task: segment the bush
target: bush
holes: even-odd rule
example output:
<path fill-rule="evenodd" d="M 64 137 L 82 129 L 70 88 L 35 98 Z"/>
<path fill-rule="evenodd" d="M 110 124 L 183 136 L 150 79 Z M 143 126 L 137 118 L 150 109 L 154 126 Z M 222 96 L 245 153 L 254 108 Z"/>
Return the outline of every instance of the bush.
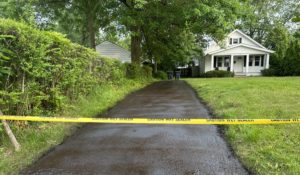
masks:
<path fill-rule="evenodd" d="M 158 72 L 154 74 L 154 78 L 155 78 L 159 79 L 164 80 L 168 79 L 167 73 L 163 71 L 156 71 Z"/>
<path fill-rule="evenodd" d="M 152 78 L 152 68 L 149 66 L 144 66 L 143 65 L 142 70 L 143 74 L 142 72 L 143 77 L 141 78 L 145 78 L 148 79 Z"/>
<path fill-rule="evenodd" d="M 275 76 L 276 71 L 275 70 L 270 68 L 271 69 L 265 69 L 261 71 L 262 75 L 265 76 Z"/>
<path fill-rule="evenodd" d="M 148 66 L 144 66 L 142 67 L 139 65 L 128 63 L 125 64 L 126 70 L 126 77 L 132 79 L 147 79 L 152 78 L 152 68 Z"/>
<path fill-rule="evenodd" d="M 209 71 L 203 74 L 202 73 L 202 77 L 208 78 L 217 77 L 234 77 L 234 73 L 229 71 L 219 70 L 212 70 L 214 71 Z"/>
<path fill-rule="evenodd" d="M 119 82 L 127 76 L 132 77 L 147 78 L 151 77 L 151 71 L 148 67 L 143 68 L 130 66 L 125 69 L 125 66 L 119 61 L 102 57 L 97 53 L 91 49 L 73 43 L 61 34 L 54 32 L 41 31 L 22 23 L 17 22 L 0 18 L 0 108 L 4 113 L 14 115 L 40 115 L 57 112 L 62 110 L 70 103 L 74 102 L 80 96 L 88 95 L 96 85 Z"/>

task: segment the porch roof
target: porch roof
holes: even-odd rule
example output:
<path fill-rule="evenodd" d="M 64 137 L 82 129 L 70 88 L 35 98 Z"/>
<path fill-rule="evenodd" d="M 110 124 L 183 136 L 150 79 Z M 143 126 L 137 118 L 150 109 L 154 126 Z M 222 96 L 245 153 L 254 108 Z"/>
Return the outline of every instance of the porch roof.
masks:
<path fill-rule="evenodd" d="M 274 53 L 274 51 L 272 50 L 267 49 L 263 48 L 256 47 L 244 44 L 238 44 L 227 48 L 216 50 L 206 53 L 208 55 L 216 54 L 221 52 L 228 51 L 232 49 L 234 49 L 240 47 L 244 47 L 246 48 L 255 50 L 264 52 L 269 53 Z M 246 52 L 245 54 L 247 54 Z"/>

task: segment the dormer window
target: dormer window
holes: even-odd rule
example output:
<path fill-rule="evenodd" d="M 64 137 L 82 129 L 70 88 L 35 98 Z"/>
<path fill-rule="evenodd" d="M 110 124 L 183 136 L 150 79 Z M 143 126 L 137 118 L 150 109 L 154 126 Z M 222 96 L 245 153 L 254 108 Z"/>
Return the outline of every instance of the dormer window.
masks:
<path fill-rule="evenodd" d="M 236 38 L 233 39 L 233 44 L 238 44 L 238 39 Z"/>
<path fill-rule="evenodd" d="M 242 43 L 242 38 L 230 38 L 230 42 L 229 43 L 230 45 L 234 44 L 238 44 Z"/>

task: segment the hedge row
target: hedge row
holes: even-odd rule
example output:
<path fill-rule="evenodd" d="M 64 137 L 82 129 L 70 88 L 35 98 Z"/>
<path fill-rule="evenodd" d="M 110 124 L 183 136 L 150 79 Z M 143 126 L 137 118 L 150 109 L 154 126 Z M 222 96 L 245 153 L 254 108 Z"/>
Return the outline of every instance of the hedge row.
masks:
<path fill-rule="evenodd" d="M 0 108 L 5 114 L 24 115 L 40 115 L 58 111 L 62 109 L 71 101 L 75 100 L 82 95 L 86 95 L 91 91 L 93 87 L 102 83 L 113 83 L 120 82 L 126 78 L 126 66 L 118 61 L 101 57 L 97 53 L 92 50 L 71 42 L 61 34 L 54 32 L 41 31 L 21 23 L 5 19 L 0 19 Z M 137 74 L 142 77 L 149 74 L 149 70 Z"/>
<path fill-rule="evenodd" d="M 229 71 L 219 70 L 212 70 L 214 71 L 209 71 L 199 76 L 207 78 L 220 77 L 234 77 L 234 73 Z"/>

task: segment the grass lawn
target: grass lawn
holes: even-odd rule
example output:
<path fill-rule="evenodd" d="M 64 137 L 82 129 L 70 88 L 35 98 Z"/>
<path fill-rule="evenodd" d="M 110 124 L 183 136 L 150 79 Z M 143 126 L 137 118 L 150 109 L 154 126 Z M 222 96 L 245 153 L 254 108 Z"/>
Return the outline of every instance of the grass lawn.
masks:
<path fill-rule="evenodd" d="M 18 174 L 21 169 L 29 165 L 38 158 L 46 151 L 55 145 L 59 144 L 79 126 L 81 125 L 77 124 L 51 123 L 36 123 L 32 122 L 22 127 L 13 127 L 14 133 L 21 145 L 21 152 L 15 152 L 7 137 L 4 132 L 0 132 L 0 175 L 14 174 Z M 70 106 L 68 110 L 64 111 L 64 116 L 73 116 L 92 117 L 105 111 L 116 104 L 120 100 L 124 98 L 129 93 L 143 87 L 150 82 L 142 82 L 130 80 L 126 80 L 118 85 L 108 84 L 97 87 L 90 96 L 79 99 L 77 104 Z M 3 128 L 0 124 L 0 130 Z"/>
<path fill-rule="evenodd" d="M 199 96 L 210 106 L 217 117 L 222 118 L 249 118 L 253 119 L 266 118 L 300 118 L 300 77 L 251 77 L 247 78 L 223 78 L 201 79 L 185 79 L 197 91 Z M 235 152 L 245 166 L 249 168 L 254 174 L 281 174 L 292 175 L 300 174 L 300 124 L 286 124 L 284 125 L 234 125 L 226 127 L 226 135 Z"/>

